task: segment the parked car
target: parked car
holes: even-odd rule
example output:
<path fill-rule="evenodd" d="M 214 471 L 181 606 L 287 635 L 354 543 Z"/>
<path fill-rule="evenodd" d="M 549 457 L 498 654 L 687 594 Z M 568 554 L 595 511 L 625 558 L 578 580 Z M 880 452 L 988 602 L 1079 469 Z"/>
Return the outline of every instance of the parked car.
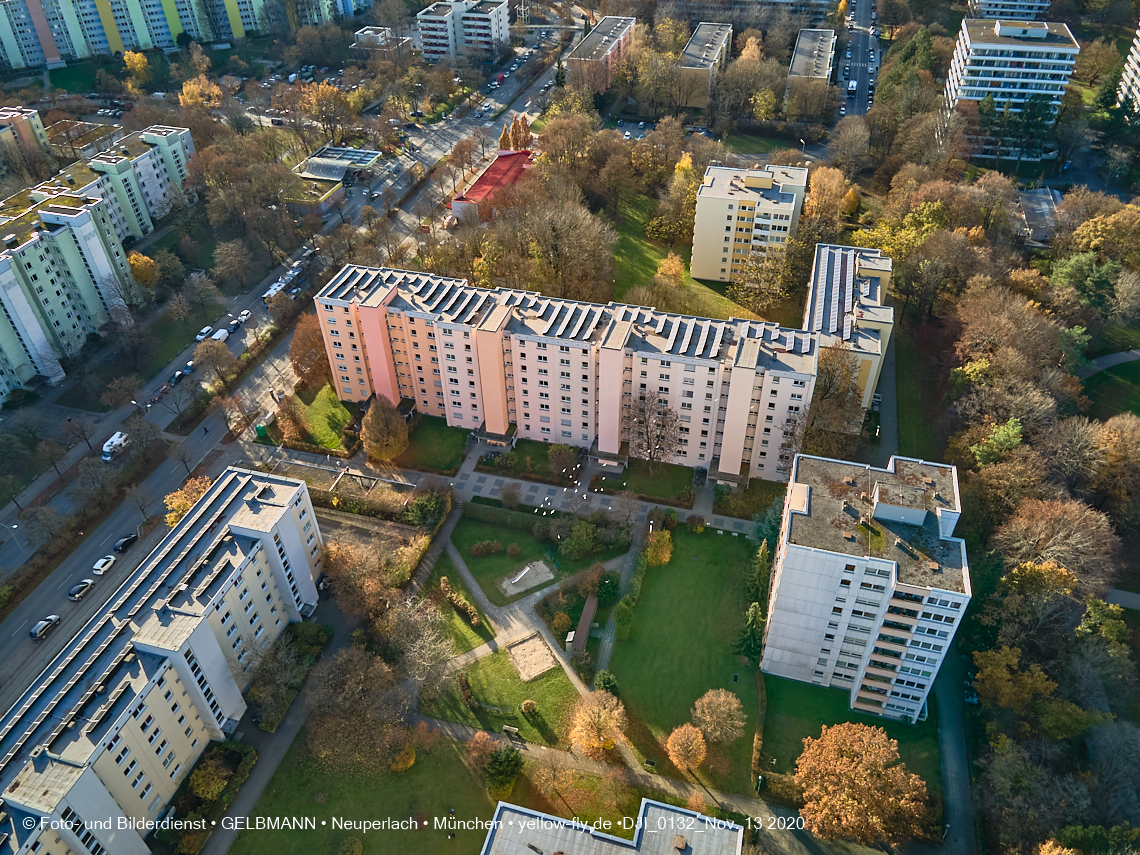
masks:
<path fill-rule="evenodd" d="M 236 318 L 230 321 L 227 326 L 227 330 L 229 334 L 232 334 L 238 330 L 241 326 L 241 321 Z"/>
<path fill-rule="evenodd" d="M 129 534 L 118 539 L 114 546 L 114 551 L 121 554 L 125 552 L 128 548 L 138 541 L 138 536 L 135 534 Z"/>
<path fill-rule="evenodd" d="M 113 566 L 116 561 L 115 555 L 106 555 L 96 561 L 93 567 L 93 573 L 99 576 L 103 575 Z"/>
<path fill-rule="evenodd" d="M 94 579 L 83 579 L 81 582 L 72 587 L 68 594 L 68 598 L 74 602 L 78 602 L 84 598 L 95 585 Z"/>
<path fill-rule="evenodd" d="M 628 141 L 629 140 L 630 140 L 632 136 L 631 132 L 627 131 L 626 131 L 624 135 L 624 139 Z"/>
<path fill-rule="evenodd" d="M 979 705 L 979 698 L 976 692 L 971 689 L 966 691 L 964 699 L 965 703 L 974 706 Z"/>
<path fill-rule="evenodd" d="M 31 638 L 35 641 L 39 641 L 46 637 L 51 630 L 60 623 L 61 619 L 59 615 L 50 615 L 39 621 L 31 628 L 30 633 Z"/>
<path fill-rule="evenodd" d="M 195 364 L 194 360 L 189 360 L 186 364 L 183 370 L 183 374 L 187 375 L 194 372 L 195 368 Z"/>
<path fill-rule="evenodd" d="M 201 342 L 211 335 L 214 329 L 210 326 L 204 326 L 195 337 L 195 342 Z"/>
<path fill-rule="evenodd" d="M 170 386 L 168 385 L 162 385 L 150 399 L 151 404 L 157 403 L 162 400 L 165 395 L 169 392 Z"/>
<path fill-rule="evenodd" d="M 171 376 L 168 382 L 169 386 L 176 386 L 181 382 L 185 375 L 182 370 L 178 370 Z"/>
<path fill-rule="evenodd" d="M 238 316 L 238 317 L 243 323 L 248 321 L 251 318 L 252 314 L 250 310 L 246 309 L 241 311 Z"/>

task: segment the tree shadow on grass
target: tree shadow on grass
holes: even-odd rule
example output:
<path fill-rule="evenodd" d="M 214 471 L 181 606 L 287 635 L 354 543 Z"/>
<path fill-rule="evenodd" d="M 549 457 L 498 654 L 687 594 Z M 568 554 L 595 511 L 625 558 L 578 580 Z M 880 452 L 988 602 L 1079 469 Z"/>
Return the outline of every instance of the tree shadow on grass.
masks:
<path fill-rule="evenodd" d="M 557 744 L 557 735 L 554 729 L 546 719 L 540 710 L 528 715 L 523 713 L 523 718 L 535 729 L 546 744 L 552 746 Z"/>

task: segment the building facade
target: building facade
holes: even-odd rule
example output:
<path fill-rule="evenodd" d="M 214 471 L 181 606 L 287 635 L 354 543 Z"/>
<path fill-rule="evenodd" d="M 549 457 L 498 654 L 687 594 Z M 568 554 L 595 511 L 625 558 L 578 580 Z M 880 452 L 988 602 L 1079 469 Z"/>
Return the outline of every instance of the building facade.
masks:
<path fill-rule="evenodd" d="M 68 120 L 60 120 L 46 129 L 50 151 L 56 157 L 64 161 L 90 158 L 105 150 L 112 148 L 124 135 L 123 129 L 117 125 Z"/>
<path fill-rule="evenodd" d="M 677 61 L 683 106 L 702 109 L 708 106 L 716 76 L 726 70 L 730 57 L 733 31 L 730 24 L 701 22 L 696 28 Z"/>
<path fill-rule="evenodd" d="M 605 92 L 612 84 L 616 68 L 630 50 L 636 19 L 632 17 L 605 16 L 576 46 L 567 59 L 567 73 L 571 86 L 588 86 L 600 93 Z"/>
<path fill-rule="evenodd" d="M 509 47 L 509 4 L 504 0 L 439 0 L 416 14 L 420 48 L 425 59 L 430 62 L 451 62 L 461 55 L 478 62 L 496 62 Z"/>
<path fill-rule="evenodd" d="M 762 668 L 765 673 L 846 691 L 852 710 L 913 721 L 925 718 L 927 696 L 973 595 L 964 540 L 952 536 L 962 510 L 956 467 L 893 456 L 886 468 L 797 454 L 788 486 L 771 580 Z"/>
<path fill-rule="evenodd" d="M 356 31 L 354 41 L 351 47 L 354 57 L 366 61 L 374 56 L 389 60 L 409 54 L 412 47 L 412 39 L 395 35 L 391 28 L 376 26 L 368 26 Z"/>
<path fill-rule="evenodd" d="M 1046 17 L 1051 4 L 1051 0 L 969 0 L 968 7 L 970 17 L 981 19 L 997 19 L 1009 21 L 1032 21 Z"/>
<path fill-rule="evenodd" d="M 471 287 L 467 282 L 417 272 L 348 265 L 335 275 L 314 298 L 334 382 L 341 400 L 363 401 L 374 395 L 414 401 L 419 412 L 447 419 L 448 425 L 583 447 L 610 458 L 620 456 L 628 434 L 628 413 L 634 396 L 656 391 L 681 416 L 681 438 L 674 460 L 685 465 L 706 467 L 722 480 L 786 479 L 797 426 L 810 403 L 818 361 L 816 336 L 762 322 L 691 317 L 617 303 L 600 304 L 550 298 L 531 292 Z"/>
<path fill-rule="evenodd" d="M 75 163 L 53 178 L 0 203 L 0 402 L 12 391 L 41 377 L 56 385 L 65 375 L 59 360 L 77 355 L 88 337 L 110 320 L 127 316 L 123 294 L 131 275 L 123 241 L 153 232 L 154 219 L 167 213 L 184 179 L 193 144 L 188 129 L 154 126 L 121 140 L 119 145 L 86 163 Z"/>
<path fill-rule="evenodd" d="M 0 107 L 0 146 L 10 145 L 18 147 L 26 151 L 48 150 L 48 134 L 36 109 L 23 107 Z"/>
<path fill-rule="evenodd" d="M 731 281 L 734 274 L 743 270 L 753 252 L 763 252 L 770 244 L 784 244 L 797 225 L 807 187 L 808 171 L 802 167 L 766 165 L 757 169 L 742 169 L 727 167 L 708 167 L 697 193 L 691 271 L 693 278 Z"/>
<path fill-rule="evenodd" d="M 1134 116 L 1140 113 L 1140 27 L 1139 25 L 1126 61 L 1118 90 L 1117 105 L 1129 104 Z"/>
<path fill-rule="evenodd" d="M 219 478 L 79 633 L 70 641 L 0 721 L 0 783 L 3 787 L 0 835 L 19 853 L 147 855 L 146 825 L 163 817 L 171 798 L 209 742 L 231 736 L 246 708 L 242 692 L 250 681 L 251 650 L 271 644 L 290 622 L 300 621 L 315 609 L 322 540 L 304 482 L 230 467 Z M 106 828 L 88 821 L 111 819 Z"/>
<path fill-rule="evenodd" d="M 701 21 L 714 20 L 730 22 L 738 32 L 751 27 L 766 29 L 765 24 L 777 15 L 787 14 L 805 19 L 809 25 L 814 26 L 824 21 L 831 7 L 828 0 L 665 0 L 658 5 L 658 15 L 688 21 L 693 24 Z"/>
<path fill-rule="evenodd" d="M 997 111 L 1022 112 L 1030 98 L 1043 98 L 1046 102 L 1050 124 L 1060 106 L 1064 91 L 1068 84 L 1080 47 L 1065 24 L 1023 21 L 963 19 L 946 84 L 943 107 L 948 113 L 962 101 L 982 102 L 991 95 Z M 1015 142 L 983 138 L 979 140 L 982 155 L 1032 160 L 1041 159 L 1041 153 L 1022 150 Z"/>
<path fill-rule="evenodd" d="M 883 360 L 893 331 L 894 309 L 884 304 L 893 268 L 892 260 L 879 250 L 817 243 L 802 329 L 817 334 L 821 348 L 841 349 L 853 355 L 858 364 L 857 379 L 863 410 L 869 408 L 879 381 Z"/>

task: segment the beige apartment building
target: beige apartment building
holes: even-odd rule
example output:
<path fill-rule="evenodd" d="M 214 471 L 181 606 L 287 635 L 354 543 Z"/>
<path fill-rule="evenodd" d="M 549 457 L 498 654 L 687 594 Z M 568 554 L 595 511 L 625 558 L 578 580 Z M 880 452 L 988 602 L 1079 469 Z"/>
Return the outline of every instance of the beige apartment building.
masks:
<path fill-rule="evenodd" d="M 0 721 L 0 836 L 14 853 L 117 855 L 147 855 L 147 824 L 163 818 L 172 797 L 210 741 L 230 737 L 247 707 L 241 693 L 250 680 L 251 650 L 271 644 L 290 622 L 301 621 L 316 607 L 321 538 L 304 481 L 230 467 L 85 626 L 64 647 Z"/>
<path fill-rule="evenodd" d="M 334 383 L 341 400 L 363 401 L 374 395 L 413 401 L 420 413 L 445 418 L 448 424 L 502 436 L 514 430 L 521 437 L 588 448 L 601 457 L 617 457 L 627 436 L 627 414 L 634 395 L 655 390 L 682 416 L 682 436 L 674 462 L 709 468 L 714 478 L 744 482 L 750 477 L 785 480 L 791 461 L 790 440 L 811 399 L 818 360 L 817 336 L 765 322 L 692 317 L 617 303 L 600 304 L 550 298 L 534 292 L 475 288 L 463 280 L 410 271 L 347 265 L 324 286 L 315 299 Z"/>
<path fill-rule="evenodd" d="M 808 169 L 801 167 L 766 165 L 755 169 L 709 166 L 697 194 L 691 269 L 693 278 L 727 281 L 742 270 L 752 253 L 765 251 L 771 244 L 783 244 L 796 228 L 807 189 Z"/>
<path fill-rule="evenodd" d="M 33 108 L 16 106 L 0 106 L 0 145 L 13 145 L 28 151 L 40 150 L 47 151 L 48 145 L 48 135 L 37 110 Z"/>
<path fill-rule="evenodd" d="M 570 86 L 588 86 L 599 93 L 605 92 L 612 84 L 616 68 L 631 48 L 636 17 L 606 16 L 600 20 L 576 46 L 567 59 L 567 70 Z"/>
<path fill-rule="evenodd" d="M 893 267 L 892 260 L 879 250 L 847 246 L 817 244 L 802 328 L 818 335 L 820 348 L 845 349 L 855 356 L 859 365 L 857 379 L 864 411 L 869 407 L 878 384 L 883 360 L 893 331 L 894 308 L 884 305 Z"/>
<path fill-rule="evenodd" d="M 762 667 L 765 673 L 846 691 L 852 710 L 912 721 L 925 719 L 927 696 L 973 595 L 964 540 L 953 535 L 962 507 L 956 468 L 893 455 L 886 468 L 797 454 L 787 490 L 771 583 Z"/>
<path fill-rule="evenodd" d="M 696 28 L 677 61 L 683 106 L 702 109 L 708 106 L 715 77 L 727 68 L 730 57 L 733 30 L 731 24 L 701 22 Z"/>

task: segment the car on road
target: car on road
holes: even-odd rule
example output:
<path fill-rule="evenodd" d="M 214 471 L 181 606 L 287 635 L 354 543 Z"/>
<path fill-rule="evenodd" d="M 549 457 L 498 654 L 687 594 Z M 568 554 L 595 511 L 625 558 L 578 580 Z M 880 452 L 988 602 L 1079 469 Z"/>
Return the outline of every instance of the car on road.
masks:
<path fill-rule="evenodd" d="M 852 54 L 850 50 L 846 50 L 845 58 L 849 60 L 852 58 Z"/>
<path fill-rule="evenodd" d="M 184 375 L 188 375 L 194 372 L 195 368 L 195 360 L 189 360 L 186 364 L 183 370 Z"/>
<path fill-rule="evenodd" d="M 150 403 L 154 404 L 160 402 L 170 390 L 170 385 L 162 385 L 150 399 Z"/>
<path fill-rule="evenodd" d="M 271 118 L 271 125 L 276 126 L 284 126 L 284 120 L 279 118 Z"/>
<path fill-rule="evenodd" d="M 288 292 L 289 296 L 294 298 L 304 292 L 305 289 L 301 287 L 297 287 L 292 289 Z"/>
<path fill-rule="evenodd" d="M 231 333 L 225 329 L 217 329 L 210 337 L 211 341 L 225 342 Z"/>
<path fill-rule="evenodd" d="M 251 310 L 246 309 L 241 311 L 238 316 L 238 317 L 243 323 L 248 321 L 252 316 Z"/>
<path fill-rule="evenodd" d="M 103 575 L 115 564 L 116 560 L 115 555 L 106 555 L 96 561 L 93 567 L 93 573 L 99 576 Z"/>
<path fill-rule="evenodd" d="M 628 141 L 629 140 L 631 139 L 632 135 L 630 131 L 626 131 L 624 135 L 624 139 Z"/>
<path fill-rule="evenodd" d="M 964 702 L 975 707 L 980 703 L 978 694 L 973 689 L 969 689 L 965 691 Z"/>
<path fill-rule="evenodd" d="M 475 113 L 475 119 L 479 119 L 483 118 L 484 115 L 482 111 L 480 111 Z"/>
<path fill-rule="evenodd" d="M 113 547 L 115 552 L 122 554 L 131 546 L 139 540 L 137 534 L 129 534 L 118 539 Z"/>
<path fill-rule="evenodd" d="M 74 602 L 78 602 L 83 599 L 95 585 L 94 579 L 84 579 L 69 590 L 68 594 L 68 598 Z"/>
<path fill-rule="evenodd" d="M 168 385 L 173 386 L 177 385 L 181 382 L 185 375 L 185 374 L 182 370 L 178 370 L 172 374 L 168 381 Z"/>
<path fill-rule="evenodd" d="M 52 629 L 59 624 L 61 619 L 59 615 L 49 615 L 39 621 L 31 628 L 30 633 L 31 638 L 35 641 L 39 641 L 46 637 Z"/>
<path fill-rule="evenodd" d="M 841 105 L 839 109 L 839 115 L 841 116 L 845 116 L 847 111 L 846 112 L 846 107 L 845 105 Z"/>
<path fill-rule="evenodd" d="M 228 333 L 232 334 L 238 330 L 241 326 L 242 323 L 239 319 L 235 318 L 228 323 L 227 328 Z"/>
<path fill-rule="evenodd" d="M 195 337 L 195 342 L 201 342 L 211 335 L 214 329 L 210 326 L 204 326 Z"/>

